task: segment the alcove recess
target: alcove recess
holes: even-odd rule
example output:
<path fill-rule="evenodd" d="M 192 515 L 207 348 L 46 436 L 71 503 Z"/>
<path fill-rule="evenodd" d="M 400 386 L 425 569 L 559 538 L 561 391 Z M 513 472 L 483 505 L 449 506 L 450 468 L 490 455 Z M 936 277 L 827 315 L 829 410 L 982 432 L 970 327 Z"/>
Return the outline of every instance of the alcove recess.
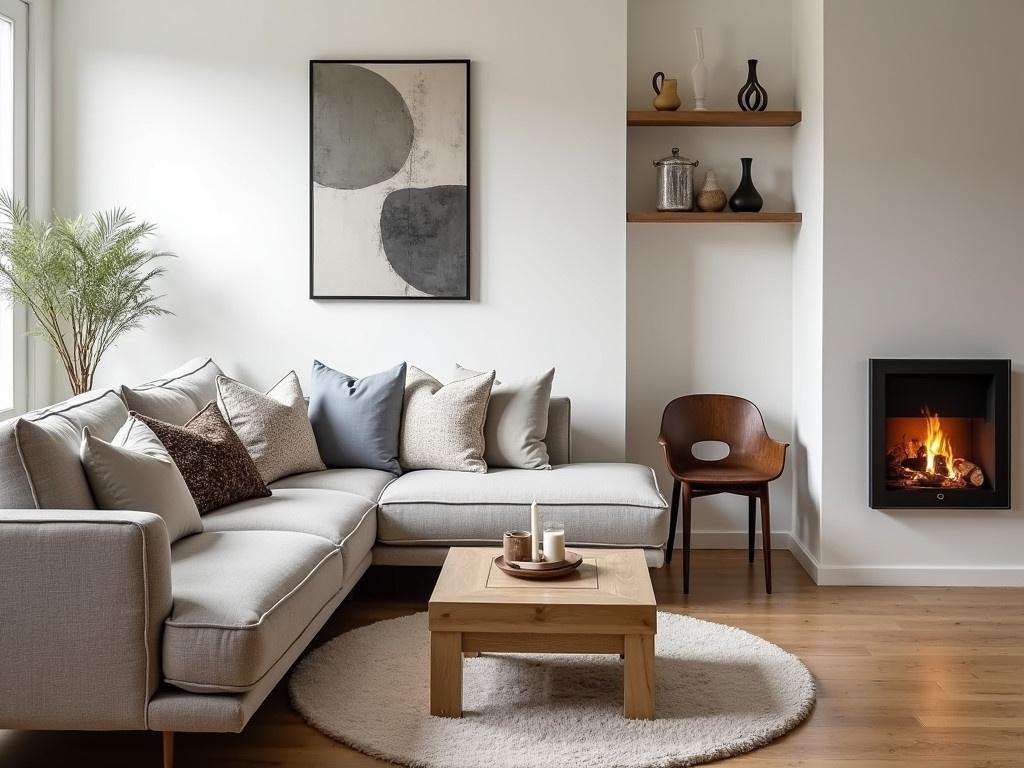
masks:
<path fill-rule="evenodd" d="M 801 119 L 801 111 L 772 111 L 754 112 L 732 111 L 678 111 L 626 111 L 626 123 L 628 127 L 703 127 L 718 128 L 739 127 L 782 128 L 795 126 Z M 798 223 L 802 222 L 802 214 L 798 212 L 733 212 L 727 209 L 721 212 L 692 211 L 688 212 L 650 211 L 626 211 L 626 221 L 632 223 Z"/>

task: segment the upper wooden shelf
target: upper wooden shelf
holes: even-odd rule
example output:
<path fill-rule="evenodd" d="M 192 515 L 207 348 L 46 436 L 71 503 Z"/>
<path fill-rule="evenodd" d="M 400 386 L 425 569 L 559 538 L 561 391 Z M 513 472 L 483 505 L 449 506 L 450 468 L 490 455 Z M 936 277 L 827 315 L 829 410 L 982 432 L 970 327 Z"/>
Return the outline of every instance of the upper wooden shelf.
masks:
<path fill-rule="evenodd" d="M 697 211 L 685 212 L 639 211 L 631 211 L 626 214 L 626 222 L 635 223 L 801 223 L 803 214 L 799 212 L 758 212 L 754 213 L 725 211 L 719 212 L 703 212 Z"/>
<path fill-rule="evenodd" d="M 801 121 L 802 112 L 798 111 L 772 111 L 754 112 L 732 111 L 679 111 L 626 111 L 626 121 L 628 126 L 697 126 L 720 127 L 785 127 L 795 125 Z"/>

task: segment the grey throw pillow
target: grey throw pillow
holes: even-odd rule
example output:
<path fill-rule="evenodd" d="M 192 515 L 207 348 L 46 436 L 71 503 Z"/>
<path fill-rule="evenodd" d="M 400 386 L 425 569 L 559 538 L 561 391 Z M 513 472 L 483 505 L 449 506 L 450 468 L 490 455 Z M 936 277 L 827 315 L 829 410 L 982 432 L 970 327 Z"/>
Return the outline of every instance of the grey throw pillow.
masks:
<path fill-rule="evenodd" d="M 136 387 L 121 386 L 121 396 L 129 409 L 145 416 L 176 425 L 183 425 L 209 403 L 216 399 L 216 378 L 223 373 L 210 357 L 201 357 L 190 360 L 159 378 Z"/>
<path fill-rule="evenodd" d="M 219 376 L 216 381 L 218 406 L 225 419 L 238 435 L 255 463 L 264 482 L 268 484 L 282 477 L 294 474 L 325 469 L 319 453 L 299 381 L 295 371 L 290 371 L 265 394 L 226 376 Z"/>
<path fill-rule="evenodd" d="M 328 467 L 353 467 L 377 469 L 400 474 L 399 453 L 399 436 L 406 377 L 406 366 L 404 362 L 386 371 L 359 378 L 335 370 L 314 360 L 310 391 L 309 416 L 322 459 Z"/>
<path fill-rule="evenodd" d="M 538 376 L 512 381 L 494 381 L 487 413 L 485 428 L 486 447 L 484 456 L 488 466 L 528 469 L 551 469 L 546 440 L 551 392 L 555 369 L 551 368 Z M 457 379 L 480 375 L 480 373 L 456 364 L 455 374 Z"/>
<path fill-rule="evenodd" d="M 404 469 L 440 469 L 486 473 L 484 426 L 494 375 L 493 371 L 443 385 L 433 377 L 414 366 L 410 366 L 407 373 L 400 445 L 400 461 Z"/>
<path fill-rule="evenodd" d="M 80 456 L 97 505 L 100 509 L 145 511 L 159 515 L 165 521 L 171 543 L 190 534 L 201 532 L 203 528 L 198 509 L 181 473 L 166 449 L 151 429 L 138 419 L 129 418 L 109 443 L 93 435 L 87 426 L 82 430 Z"/>

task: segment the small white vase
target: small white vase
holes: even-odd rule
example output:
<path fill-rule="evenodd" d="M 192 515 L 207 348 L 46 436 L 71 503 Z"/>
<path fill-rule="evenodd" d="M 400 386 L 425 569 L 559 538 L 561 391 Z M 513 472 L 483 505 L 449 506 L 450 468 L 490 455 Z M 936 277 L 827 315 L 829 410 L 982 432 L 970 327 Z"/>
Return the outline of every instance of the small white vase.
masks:
<path fill-rule="evenodd" d="M 708 74 L 704 61 L 703 38 L 702 28 L 699 27 L 694 29 L 697 46 L 698 56 L 698 60 L 691 72 L 693 85 L 695 106 L 693 111 L 706 111 L 705 103 Z"/>

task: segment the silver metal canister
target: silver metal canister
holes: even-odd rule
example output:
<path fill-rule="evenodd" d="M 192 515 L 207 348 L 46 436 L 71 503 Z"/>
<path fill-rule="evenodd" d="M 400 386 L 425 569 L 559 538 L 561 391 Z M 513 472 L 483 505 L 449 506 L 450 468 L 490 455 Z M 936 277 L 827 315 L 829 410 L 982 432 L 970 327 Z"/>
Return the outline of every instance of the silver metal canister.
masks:
<path fill-rule="evenodd" d="M 693 179 L 694 169 L 699 163 L 679 155 L 679 148 L 675 147 L 672 151 L 672 155 L 653 162 L 657 169 L 658 181 L 657 211 L 690 211 L 694 209 Z"/>

